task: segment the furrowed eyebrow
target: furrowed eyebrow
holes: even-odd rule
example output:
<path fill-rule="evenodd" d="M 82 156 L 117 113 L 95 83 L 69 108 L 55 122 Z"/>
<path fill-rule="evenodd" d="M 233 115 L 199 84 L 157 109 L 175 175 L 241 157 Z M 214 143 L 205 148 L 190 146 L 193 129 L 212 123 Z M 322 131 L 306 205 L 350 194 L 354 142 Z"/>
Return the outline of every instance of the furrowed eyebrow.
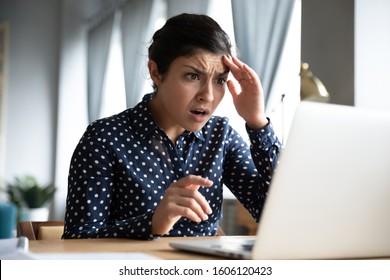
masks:
<path fill-rule="evenodd" d="M 207 72 L 205 71 L 190 65 L 183 65 L 186 67 L 190 68 L 195 72 L 198 74 L 204 74 Z"/>
<path fill-rule="evenodd" d="M 196 72 L 198 74 L 206 74 L 206 71 L 200 69 L 190 65 L 185 65 L 183 66 L 191 68 L 194 72 Z M 223 72 L 217 72 L 217 75 L 216 76 L 220 77 L 225 75 L 229 73 L 230 71 L 231 70 L 227 69 Z"/>
<path fill-rule="evenodd" d="M 230 70 L 228 69 L 227 68 L 224 72 L 220 73 L 218 73 L 219 78 L 220 77 L 226 75 L 230 73 Z"/>

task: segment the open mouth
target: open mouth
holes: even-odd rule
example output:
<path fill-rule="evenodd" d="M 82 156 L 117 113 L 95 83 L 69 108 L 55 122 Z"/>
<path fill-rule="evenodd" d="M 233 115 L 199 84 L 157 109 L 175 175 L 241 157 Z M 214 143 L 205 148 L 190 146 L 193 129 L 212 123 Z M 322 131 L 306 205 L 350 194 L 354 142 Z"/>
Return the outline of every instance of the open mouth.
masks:
<path fill-rule="evenodd" d="M 207 112 L 203 110 L 192 110 L 191 113 L 196 115 L 203 116 L 207 114 Z"/>

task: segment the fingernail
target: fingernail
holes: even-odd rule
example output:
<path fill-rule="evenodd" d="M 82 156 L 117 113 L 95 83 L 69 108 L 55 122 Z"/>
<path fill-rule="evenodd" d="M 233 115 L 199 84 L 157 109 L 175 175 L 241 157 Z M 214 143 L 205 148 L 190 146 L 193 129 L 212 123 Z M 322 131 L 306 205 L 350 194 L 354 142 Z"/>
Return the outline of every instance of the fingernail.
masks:
<path fill-rule="evenodd" d="M 204 215 L 204 219 L 202 220 L 208 220 L 208 215 Z"/>

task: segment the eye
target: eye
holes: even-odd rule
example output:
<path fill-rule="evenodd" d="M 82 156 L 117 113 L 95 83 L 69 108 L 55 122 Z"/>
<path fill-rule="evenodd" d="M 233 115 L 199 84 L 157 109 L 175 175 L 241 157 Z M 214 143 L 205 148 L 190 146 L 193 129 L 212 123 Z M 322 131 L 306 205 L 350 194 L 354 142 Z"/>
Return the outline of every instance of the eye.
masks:
<path fill-rule="evenodd" d="M 186 76 L 189 80 L 199 80 L 200 78 L 198 74 L 194 73 L 187 73 Z"/>
<path fill-rule="evenodd" d="M 215 83 L 220 85 L 224 85 L 226 83 L 226 79 L 224 78 L 220 78 L 216 79 Z"/>

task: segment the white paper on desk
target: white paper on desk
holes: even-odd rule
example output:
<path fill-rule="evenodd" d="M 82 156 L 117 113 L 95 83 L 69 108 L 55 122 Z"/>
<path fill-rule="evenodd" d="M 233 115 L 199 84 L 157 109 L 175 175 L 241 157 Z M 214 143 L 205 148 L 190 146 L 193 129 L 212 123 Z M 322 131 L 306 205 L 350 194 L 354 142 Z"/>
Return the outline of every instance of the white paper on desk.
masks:
<path fill-rule="evenodd" d="M 25 237 L 17 237 L 19 238 L 0 239 L 0 260 L 28 260 L 32 259 L 39 260 L 155 260 L 160 259 L 154 256 L 145 253 L 139 252 L 110 252 L 66 253 L 34 253 L 28 251 L 28 239 Z"/>
<path fill-rule="evenodd" d="M 27 254 L 33 259 L 40 260 L 158 260 L 159 258 L 145 253 L 137 252 L 104 252 L 82 253 L 33 253 L 31 252 Z"/>
<path fill-rule="evenodd" d="M 16 237 L 18 238 L 0 239 L 0 259 L 3 260 L 20 260 L 31 259 L 28 254 L 28 239 L 25 237 Z"/>

